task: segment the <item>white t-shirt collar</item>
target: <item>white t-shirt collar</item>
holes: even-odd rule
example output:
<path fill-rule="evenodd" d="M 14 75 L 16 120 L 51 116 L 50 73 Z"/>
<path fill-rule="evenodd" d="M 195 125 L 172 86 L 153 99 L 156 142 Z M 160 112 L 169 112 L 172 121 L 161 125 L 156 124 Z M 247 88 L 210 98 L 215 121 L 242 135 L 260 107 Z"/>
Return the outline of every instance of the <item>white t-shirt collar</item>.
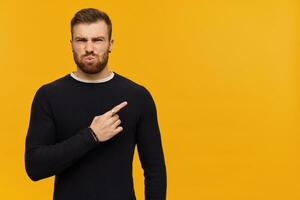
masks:
<path fill-rule="evenodd" d="M 72 77 L 78 81 L 88 83 L 98 83 L 105 82 L 111 80 L 114 76 L 114 72 L 110 72 L 112 73 L 108 76 L 104 78 L 96 80 L 88 80 L 77 77 L 74 72 L 71 72 L 70 75 Z"/>

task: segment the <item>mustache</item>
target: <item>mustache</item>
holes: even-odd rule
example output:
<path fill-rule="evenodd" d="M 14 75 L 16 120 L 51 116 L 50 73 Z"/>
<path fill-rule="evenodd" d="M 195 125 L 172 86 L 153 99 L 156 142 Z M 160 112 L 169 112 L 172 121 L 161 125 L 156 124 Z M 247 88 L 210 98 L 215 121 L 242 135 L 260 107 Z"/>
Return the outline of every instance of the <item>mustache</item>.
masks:
<path fill-rule="evenodd" d="M 93 56 L 97 56 L 93 53 L 88 53 L 90 54 L 86 54 L 82 56 L 88 56 L 92 55 Z"/>
<path fill-rule="evenodd" d="M 82 56 L 82 58 L 90 56 L 96 57 L 98 56 L 93 53 L 88 53 L 90 54 L 86 54 Z"/>

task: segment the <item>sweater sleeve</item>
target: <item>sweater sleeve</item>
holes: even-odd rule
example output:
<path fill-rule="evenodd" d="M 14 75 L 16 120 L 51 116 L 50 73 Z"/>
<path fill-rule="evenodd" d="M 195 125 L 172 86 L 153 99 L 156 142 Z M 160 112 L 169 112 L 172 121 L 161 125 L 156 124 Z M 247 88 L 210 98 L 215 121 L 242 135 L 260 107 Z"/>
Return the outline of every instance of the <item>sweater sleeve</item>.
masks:
<path fill-rule="evenodd" d="M 38 89 L 34 97 L 31 108 L 29 127 L 27 132 L 25 146 L 25 168 L 28 175 L 33 181 L 35 181 L 58 174 L 70 166 L 90 150 L 98 144 L 94 139 L 89 130 L 88 127 L 78 131 L 75 135 L 61 142 L 56 143 L 56 130 L 53 115 L 50 108 L 50 104 L 47 102 L 46 93 L 43 86 Z"/>
<path fill-rule="evenodd" d="M 155 104 L 153 99 L 150 93 L 147 89 L 143 87 L 142 98 L 140 101 L 142 106 L 141 109 L 142 109 L 141 113 L 137 127 L 137 144 L 138 152 L 142 167 L 144 171 L 145 197 L 146 200 L 166 200 L 167 178 L 166 169 L 163 150 L 162 145 L 160 132 L 157 117 L 157 113 Z"/>

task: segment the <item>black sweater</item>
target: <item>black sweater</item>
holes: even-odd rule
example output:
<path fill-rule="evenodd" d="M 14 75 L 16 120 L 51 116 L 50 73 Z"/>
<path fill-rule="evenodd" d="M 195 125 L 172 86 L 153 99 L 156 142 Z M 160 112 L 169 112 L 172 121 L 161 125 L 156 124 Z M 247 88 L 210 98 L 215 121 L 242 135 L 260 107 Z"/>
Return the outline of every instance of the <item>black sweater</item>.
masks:
<path fill-rule="evenodd" d="M 107 81 L 98 83 L 89 83 L 76 80 L 69 74 L 49 83 L 45 84 L 38 89 L 34 97 L 31 107 L 30 121 L 26 138 L 25 161 L 26 172 L 31 179 L 35 181 L 55 175 L 53 200 L 136 200 L 134 189 L 132 173 L 132 164 L 135 146 L 137 144 L 138 153 L 144 172 L 145 200 L 165 200 L 167 182 L 166 169 L 155 103 L 150 93 L 145 87 L 130 80 L 115 72 L 113 78 Z M 112 138 L 104 142 L 97 143 L 93 137 L 88 127 L 95 116 L 103 114 L 123 101 L 128 101 L 127 105 L 117 113 L 120 117 L 123 130 Z"/>

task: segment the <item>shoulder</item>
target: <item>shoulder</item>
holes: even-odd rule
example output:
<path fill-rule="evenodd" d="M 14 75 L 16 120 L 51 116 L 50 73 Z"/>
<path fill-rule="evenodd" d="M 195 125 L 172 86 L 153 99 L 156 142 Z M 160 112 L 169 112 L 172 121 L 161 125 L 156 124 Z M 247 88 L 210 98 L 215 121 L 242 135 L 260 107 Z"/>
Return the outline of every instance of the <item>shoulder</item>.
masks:
<path fill-rule="evenodd" d="M 142 100 L 146 100 L 150 98 L 152 99 L 152 96 L 150 90 L 144 85 L 119 74 L 117 74 L 118 77 L 120 81 L 120 87 L 127 91 L 133 91 L 137 98 L 140 98 Z"/>
<path fill-rule="evenodd" d="M 64 86 L 68 82 L 69 74 L 65 75 L 54 80 L 49 82 L 42 85 L 41 88 L 42 86 L 44 90 L 49 90 L 47 91 L 55 90 Z"/>
<path fill-rule="evenodd" d="M 36 98 L 46 98 L 52 95 L 56 91 L 64 86 L 67 81 L 67 76 L 69 75 L 65 75 L 65 76 L 60 77 L 52 81 L 45 83 L 38 87 L 35 94 Z"/>

